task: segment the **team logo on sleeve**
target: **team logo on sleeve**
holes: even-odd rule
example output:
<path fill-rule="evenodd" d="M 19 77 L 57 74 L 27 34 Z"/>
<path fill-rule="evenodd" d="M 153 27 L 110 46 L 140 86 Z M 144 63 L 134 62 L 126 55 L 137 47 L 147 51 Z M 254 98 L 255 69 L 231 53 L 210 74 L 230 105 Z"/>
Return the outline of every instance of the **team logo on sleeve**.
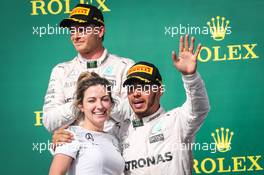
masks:
<path fill-rule="evenodd" d="M 151 134 L 149 138 L 149 142 L 152 143 L 158 142 L 160 141 L 164 141 L 165 137 L 164 139 L 164 134 L 162 132 L 163 125 L 162 122 L 157 122 L 159 123 L 156 123 L 153 127 L 151 131 Z"/>
<path fill-rule="evenodd" d="M 162 131 L 162 126 L 164 125 L 160 122 L 159 122 L 155 124 L 152 129 L 151 134 L 155 134 Z M 155 118 L 155 117 L 156 116 L 152 117 Z M 148 120 L 151 121 L 151 119 Z"/>
<path fill-rule="evenodd" d="M 107 79 L 111 84 L 112 86 L 116 86 L 116 78 L 117 78 L 114 74 L 113 67 L 112 66 L 108 66 L 104 71 L 103 74 L 106 79 L 107 77 Z"/>
<path fill-rule="evenodd" d="M 113 67 L 112 66 L 108 66 L 104 71 L 104 75 L 108 76 L 107 75 L 109 76 L 110 74 L 110 76 L 113 75 Z"/>

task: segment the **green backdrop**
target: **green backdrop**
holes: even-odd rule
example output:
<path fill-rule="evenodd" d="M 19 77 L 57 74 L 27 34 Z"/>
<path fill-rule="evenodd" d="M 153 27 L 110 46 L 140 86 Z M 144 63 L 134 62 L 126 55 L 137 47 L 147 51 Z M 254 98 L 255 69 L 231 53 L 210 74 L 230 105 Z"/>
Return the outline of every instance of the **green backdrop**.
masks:
<path fill-rule="evenodd" d="M 263 16 L 264 0 L 235 0 L 231 1 L 227 0 L 218 1 L 206 0 L 201 1 L 187 0 L 146 1 L 134 0 L 115 1 L 111 0 L 47 0 L 29 1 L 1 1 L 1 66 L 0 70 L 1 80 L 1 112 L 2 124 L 0 129 L 2 134 L 1 149 L 1 174 L 47 174 L 52 157 L 49 152 L 44 146 L 49 143 L 51 136 L 41 124 L 41 113 L 44 97 L 52 67 L 61 62 L 72 59 L 76 54 L 67 34 L 52 34 L 52 30 L 46 27 L 58 25 L 59 21 L 68 15 L 69 9 L 79 2 L 90 3 L 104 10 L 106 25 L 105 47 L 112 53 L 138 61 L 145 60 L 156 64 L 161 71 L 167 91 L 162 98 L 162 104 L 168 110 L 183 103 L 185 98 L 180 75 L 172 65 L 171 56 L 171 50 L 178 50 L 179 35 L 187 33 L 196 37 L 196 42 L 201 42 L 204 46 L 200 55 L 198 69 L 206 84 L 211 106 L 211 110 L 205 122 L 197 135 L 196 143 L 215 143 L 211 134 L 214 133 L 217 141 L 216 129 L 220 129 L 219 134 L 220 143 L 226 137 L 231 140 L 231 150 L 225 152 L 218 150 L 214 153 L 205 147 L 201 150 L 194 150 L 195 156 L 195 165 L 194 174 L 264 174 L 264 144 L 263 139 L 264 108 L 263 104 L 264 92 L 264 84 L 263 77 L 264 73 L 263 48 L 264 41 L 263 32 L 264 23 Z M 230 22 L 227 29 L 227 33 L 220 41 L 216 41 L 208 31 L 207 21 L 212 25 L 211 19 L 214 18 L 217 27 L 216 16 L 220 16 L 220 27 L 223 17 Z M 39 34 L 45 30 L 47 34 Z M 230 134 L 226 135 L 227 127 Z M 220 128 L 224 128 L 223 135 Z M 234 134 L 231 139 L 230 132 Z"/>

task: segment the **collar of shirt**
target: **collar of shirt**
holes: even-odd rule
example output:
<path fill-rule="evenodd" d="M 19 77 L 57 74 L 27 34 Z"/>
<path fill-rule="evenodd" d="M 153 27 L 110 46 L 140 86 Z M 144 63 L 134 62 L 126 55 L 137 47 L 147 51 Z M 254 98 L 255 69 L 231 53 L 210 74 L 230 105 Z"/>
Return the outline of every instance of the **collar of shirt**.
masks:
<path fill-rule="evenodd" d="M 78 53 L 77 59 L 78 59 L 82 66 L 83 67 L 88 69 L 91 68 L 95 68 L 100 67 L 101 63 L 102 65 L 107 58 L 108 54 L 107 48 L 106 50 L 105 48 L 103 53 L 99 58 L 95 59 L 87 59 L 82 57 L 80 53 Z"/>

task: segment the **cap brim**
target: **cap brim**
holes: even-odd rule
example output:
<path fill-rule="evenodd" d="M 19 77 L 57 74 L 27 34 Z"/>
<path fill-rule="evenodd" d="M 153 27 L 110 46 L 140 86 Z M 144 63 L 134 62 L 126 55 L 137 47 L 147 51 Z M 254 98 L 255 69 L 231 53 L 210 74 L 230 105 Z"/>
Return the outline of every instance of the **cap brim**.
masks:
<path fill-rule="evenodd" d="M 126 79 L 123 84 L 123 88 L 124 87 L 128 85 L 131 85 L 136 83 L 143 84 L 148 84 L 151 82 L 147 82 L 141 79 L 135 77 L 131 77 L 127 79 Z"/>
<path fill-rule="evenodd" d="M 72 18 L 66 18 L 68 19 L 63 19 L 60 23 L 60 27 L 65 27 L 70 28 L 72 25 L 77 24 L 85 23 L 85 21 L 83 22 L 76 20 Z"/>
<path fill-rule="evenodd" d="M 68 18 L 64 19 L 61 21 L 59 26 L 65 28 L 70 28 L 72 26 L 77 24 L 82 25 L 90 25 L 88 24 L 102 25 L 101 23 L 94 21 L 87 21 L 74 18 Z"/>

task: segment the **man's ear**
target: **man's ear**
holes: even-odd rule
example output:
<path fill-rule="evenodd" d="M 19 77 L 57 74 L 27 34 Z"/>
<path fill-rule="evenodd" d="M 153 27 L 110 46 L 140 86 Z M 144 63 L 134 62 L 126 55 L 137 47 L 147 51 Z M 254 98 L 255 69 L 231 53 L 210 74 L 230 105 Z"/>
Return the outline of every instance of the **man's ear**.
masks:
<path fill-rule="evenodd" d="M 104 26 L 100 26 L 99 29 L 99 33 L 98 34 L 101 39 L 104 35 L 105 31 L 105 27 Z"/>
<path fill-rule="evenodd" d="M 160 85 L 162 86 L 159 86 L 159 96 L 161 97 L 163 94 L 165 90 L 164 87 L 164 85 Z"/>

